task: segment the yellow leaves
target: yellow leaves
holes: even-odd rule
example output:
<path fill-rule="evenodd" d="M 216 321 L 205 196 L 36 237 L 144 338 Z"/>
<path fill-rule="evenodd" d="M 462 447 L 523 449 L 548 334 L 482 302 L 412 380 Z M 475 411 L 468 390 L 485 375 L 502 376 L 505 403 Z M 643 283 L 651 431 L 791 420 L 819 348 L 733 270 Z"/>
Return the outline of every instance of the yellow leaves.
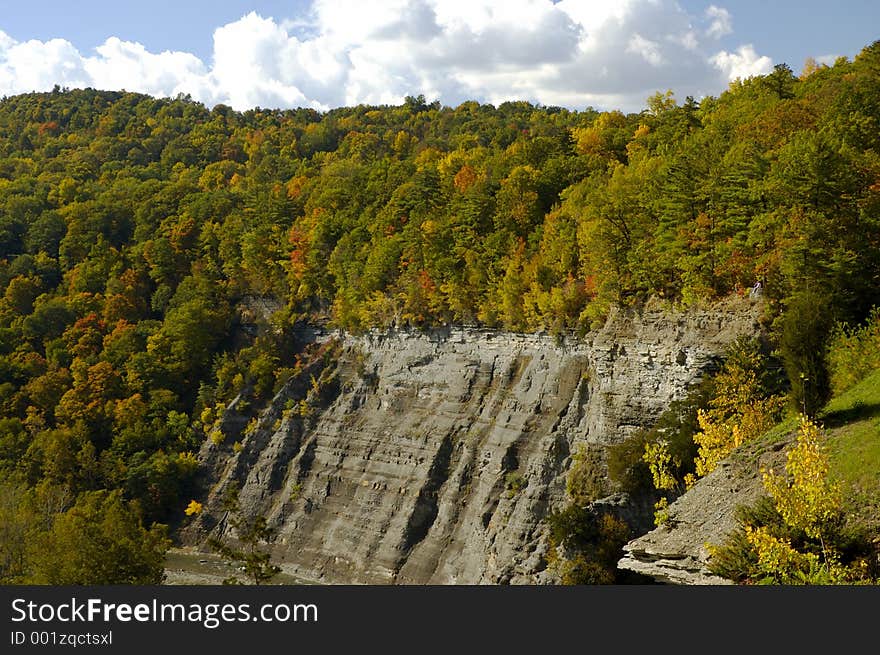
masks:
<path fill-rule="evenodd" d="M 417 138 L 410 135 L 403 131 L 398 131 L 394 139 L 393 147 L 394 153 L 400 157 L 406 157 L 409 153 L 412 146 L 417 142 Z"/>
<path fill-rule="evenodd" d="M 669 503 L 667 497 L 663 497 L 655 503 L 654 510 L 654 524 L 658 527 L 668 522 L 670 518 L 669 507 Z"/>
<path fill-rule="evenodd" d="M 740 446 L 758 437 L 774 425 L 777 413 L 785 401 L 779 396 L 767 399 L 754 401 L 740 407 L 730 418 L 724 419 L 719 418 L 720 412 L 711 410 L 698 410 L 697 418 L 700 429 L 693 437 L 698 449 L 698 454 L 695 460 L 696 473 L 698 477 L 703 477 L 715 469 L 719 462 Z"/>
<path fill-rule="evenodd" d="M 209 405 L 203 409 L 200 415 L 200 420 L 204 427 L 208 428 L 213 425 L 216 417 L 215 416 L 213 407 Z"/>
<path fill-rule="evenodd" d="M 285 189 L 288 198 L 292 200 L 298 199 L 302 194 L 305 187 L 309 180 L 305 175 L 299 175 L 291 178 L 286 184 Z"/>
<path fill-rule="evenodd" d="M 648 135 L 651 133 L 650 127 L 642 123 L 641 122 L 633 135 L 631 139 L 626 146 L 627 157 L 634 158 L 639 151 L 644 150 Z"/>
<path fill-rule="evenodd" d="M 698 448 L 698 454 L 695 460 L 696 475 L 701 478 L 714 470 L 720 461 L 730 453 L 741 442 L 742 436 L 733 422 L 713 420 L 712 415 L 704 410 L 698 410 L 697 418 L 700 429 L 694 436 L 694 440 Z"/>
<path fill-rule="evenodd" d="M 739 349 L 715 379 L 716 392 L 708 410 L 699 410 L 697 418 L 700 430 L 693 436 L 698 449 L 698 454 L 695 463 L 697 477 L 703 477 L 715 469 L 720 461 L 727 457 L 736 448 L 755 439 L 773 426 L 785 400 L 780 395 L 762 399 L 762 387 L 758 373 L 763 367 L 762 358 L 759 351 L 751 349 Z"/>
<path fill-rule="evenodd" d="M 572 128 L 571 132 L 573 140 L 575 141 L 577 151 L 582 154 L 596 154 L 598 155 L 603 153 L 603 144 L 599 130 L 593 127 L 587 127 L 585 128 Z"/>
<path fill-rule="evenodd" d="M 755 550 L 758 556 L 758 567 L 761 573 L 782 580 L 790 580 L 799 572 L 814 569 L 819 566 L 819 559 L 817 555 L 810 553 L 800 553 L 792 547 L 789 541 L 773 536 L 766 526 L 758 527 L 745 526 L 746 538 Z"/>
<path fill-rule="evenodd" d="M 830 464 L 820 428 L 807 417 L 802 417 L 796 445 L 788 452 L 786 467 L 787 476 L 778 475 L 771 470 L 763 473 L 764 486 L 774 500 L 778 510 L 787 524 L 803 531 L 810 537 L 821 539 L 825 525 L 841 511 L 842 499 L 840 486 L 829 479 Z"/>
<path fill-rule="evenodd" d="M 866 579 L 867 569 L 864 560 L 844 565 L 835 541 L 834 520 L 842 513 L 842 499 L 840 487 L 829 478 L 830 467 L 821 429 L 807 417 L 802 416 L 796 445 L 788 451 L 785 476 L 771 470 L 763 472 L 763 482 L 785 524 L 782 531 L 772 525 L 744 525 L 745 539 L 757 556 L 756 574 L 759 582 L 781 584 L 848 584 Z M 801 534 L 817 542 L 796 548 L 787 536 Z"/>
<path fill-rule="evenodd" d="M 193 471 L 198 467 L 198 460 L 195 454 L 190 451 L 178 453 L 178 458 L 180 465 L 184 467 Z"/>
<path fill-rule="evenodd" d="M 668 441 L 662 440 L 660 441 L 646 444 L 643 457 L 643 461 L 648 465 L 652 475 L 654 485 L 656 489 L 669 491 L 674 490 L 677 485 L 677 481 L 674 475 L 673 466 L 678 464 L 674 461 L 669 449 Z"/>
<path fill-rule="evenodd" d="M 813 57 L 807 57 L 805 61 L 799 78 L 803 80 L 824 68 L 827 68 L 827 65 L 820 66 Z"/>
<path fill-rule="evenodd" d="M 841 563 L 839 553 L 832 551 L 826 551 L 821 559 L 817 553 L 801 552 L 793 547 L 789 540 L 774 536 L 766 526 L 759 527 L 745 526 L 745 534 L 748 542 L 754 549 L 758 557 L 758 572 L 765 577 L 763 581 L 780 584 L 850 584 L 865 577 L 866 571 L 865 562 L 860 562 L 847 567 Z"/>
<path fill-rule="evenodd" d="M 199 515 L 202 511 L 203 505 L 195 500 L 191 500 L 184 512 L 188 516 Z"/>

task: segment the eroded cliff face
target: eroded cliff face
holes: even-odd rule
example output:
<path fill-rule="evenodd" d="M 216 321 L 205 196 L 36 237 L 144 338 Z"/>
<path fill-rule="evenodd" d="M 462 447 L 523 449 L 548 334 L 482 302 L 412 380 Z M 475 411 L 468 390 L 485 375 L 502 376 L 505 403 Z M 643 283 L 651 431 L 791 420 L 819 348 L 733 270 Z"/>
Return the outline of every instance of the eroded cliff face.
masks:
<path fill-rule="evenodd" d="M 612 314 L 603 328 L 580 339 L 462 329 L 376 333 L 360 336 L 316 334 L 313 339 L 324 344 L 265 409 L 255 414 L 233 403 L 222 420 L 223 445 L 207 440 L 200 454 L 204 469 L 205 511 L 180 532 L 185 544 L 201 544 L 209 535 L 228 530 L 220 501 L 229 485 L 239 485 L 242 509 L 263 514 L 278 531 L 272 554 L 287 572 L 302 579 L 333 583 L 535 583 L 546 581 L 544 517 L 564 502 L 566 474 L 572 454 L 581 444 L 597 453 L 656 419 L 665 407 L 715 366 L 725 347 L 739 335 L 758 332 L 757 308 L 746 302 L 732 302 L 709 309 L 676 314 L 655 310 Z"/>

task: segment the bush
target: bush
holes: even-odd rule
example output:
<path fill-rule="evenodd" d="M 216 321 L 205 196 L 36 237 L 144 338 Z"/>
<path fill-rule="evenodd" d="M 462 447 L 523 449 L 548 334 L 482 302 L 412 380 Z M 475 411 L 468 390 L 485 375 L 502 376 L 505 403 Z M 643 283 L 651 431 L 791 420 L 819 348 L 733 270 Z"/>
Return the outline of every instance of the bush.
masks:
<path fill-rule="evenodd" d="M 605 495 L 607 491 L 606 479 L 601 459 L 601 452 L 594 448 L 590 448 L 585 444 L 581 444 L 577 451 L 572 456 L 572 463 L 567 476 L 566 487 L 568 498 L 575 504 L 584 506 Z"/>
<path fill-rule="evenodd" d="M 644 457 L 647 447 L 665 441 L 667 450 L 674 464 L 672 475 L 682 483 L 687 475 L 694 472 L 694 462 L 697 452 L 693 437 L 698 429 L 697 411 L 706 406 L 712 396 L 713 384 L 712 379 L 706 379 L 691 390 L 685 399 L 672 402 L 651 429 L 638 431 L 621 443 L 610 446 L 607 453 L 608 476 L 617 489 L 634 496 L 647 496 L 654 492 L 653 476 L 650 468 Z"/>
<path fill-rule="evenodd" d="M 164 556 L 171 543 L 167 536 L 167 526 L 154 524 L 148 529 L 142 526 L 141 513 L 136 503 L 125 503 L 120 490 L 82 493 L 74 507 L 57 517 L 51 529 L 36 539 L 32 546 L 33 582 L 39 584 L 62 585 L 78 585 L 159 584 L 164 578 Z"/>
<path fill-rule="evenodd" d="M 791 388 L 791 397 L 798 410 L 811 418 L 830 399 L 831 388 L 825 356 L 827 343 L 833 326 L 832 306 L 827 297 L 817 292 L 807 290 L 799 292 L 791 297 L 782 317 L 780 341 L 780 351 Z"/>
<path fill-rule="evenodd" d="M 770 498 L 763 495 L 754 506 L 741 506 L 737 508 L 736 515 L 737 527 L 720 546 L 713 546 L 709 548 L 711 555 L 707 566 L 711 573 L 738 583 L 744 583 L 758 568 L 758 554 L 747 536 L 745 526 L 764 527 L 771 526 L 777 534 L 787 537 L 792 536 L 785 528 L 784 521 Z"/>
<path fill-rule="evenodd" d="M 838 325 L 832 334 L 828 351 L 828 364 L 831 388 L 836 395 L 853 386 L 873 371 L 880 368 L 880 306 L 872 311 L 868 320 L 861 326 L 852 328 L 844 324 Z"/>
<path fill-rule="evenodd" d="M 556 571 L 562 583 L 567 585 L 586 584 L 613 584 L 616 580 L 617 571 L 616 566 L 623 553 L 622 549 L 631 536 L 631 531 L 623 521 L 612 515 L 597 512 L 591 508 L 569 505 L 565 509 L 551 513 L 548 518 L 551 565 Z M 566 556 L 560 559 L 557 554 L 562 549 Z"/>
<path fill-rule="evenodd" d="M 632 496 L 642 496 L 653 492 L 652 473 L 643 458 L 647 444 L 653 443 L 655 437 L 650 430 L 640 430 L 621 442 L 608 447 L 607 465 L 609 478 L 616 488 Z"/>
<path fill-rule="evenodd" d="M 870 580 L 876 574 L 871 569 L 871 546 L 866 536 L 850 534 L 845 528 L 843 499 L 841 486 L 829 477 L 830 464 L 822 430 L 805 416 L 802 420 L 796 444 L 788 451 L 785 474 L 775 473 L 772 469 L 763 473 L 764 486 L 770 497 L 763 497 L 754 508 L 739 510 L 737 530 L 719 547 L 710 547 L 710 571 L 740 583 L 785 584 L 845 584 Z"/>

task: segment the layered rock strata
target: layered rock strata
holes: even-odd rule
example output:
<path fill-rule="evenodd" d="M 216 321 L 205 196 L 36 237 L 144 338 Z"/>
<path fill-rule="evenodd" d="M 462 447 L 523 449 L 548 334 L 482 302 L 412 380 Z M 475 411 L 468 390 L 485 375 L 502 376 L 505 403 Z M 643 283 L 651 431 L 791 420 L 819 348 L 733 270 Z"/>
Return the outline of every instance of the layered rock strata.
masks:
<path fill-rule="evenodd" d="M 230 531 L 221 501 L 230 485 L 239 486 L 242 511 L 263 514 L 277 531 L 272 554 L 287 572 L 301 579 L 331 583 L 419 583 L 464 584 L 534 583 L 546 580 L 544 517 L 564 502 L 566 473 L 573 453 L 580 447 L 600 453 L 641 427 L 650 426 L 671 401 L 684 397 L 689 387 L 718 365 L 719 358 L 736 336 L 759 332 L 757 308 L 747 302 L 734 302 L 707 309 L 672 314 L 661 309 L 612 313 L 604 327 L 581 338 L 515 334 L 465 328 L 376 332 L 361 336 L 315 332 L 306 339 L 323 344 L 267 406 L 255 413 L 233 402 L 222 419 L 223 444 L 207 440 L 201 450 L 205 511 L 180 531 L 185 544 L 202 544 L 208 535 Z"/>

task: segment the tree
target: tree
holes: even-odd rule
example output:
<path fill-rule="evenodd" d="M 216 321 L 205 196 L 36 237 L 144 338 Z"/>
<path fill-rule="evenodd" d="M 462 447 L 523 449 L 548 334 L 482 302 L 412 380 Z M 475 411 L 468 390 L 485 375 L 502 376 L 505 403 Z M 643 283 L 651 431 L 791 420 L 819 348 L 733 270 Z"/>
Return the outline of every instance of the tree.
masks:
<path fill-rule="evenodd" d="M 763 485 L 768 495 L 760 499 L 754 506 L 740 508 L 738 517 L 739 527 L 719 546 L 710 546 L 710 571 L 739 583 L 780 584 L 849 584 L 870 581 L 871 569 L 867 555 L 872 549 L 867 538 L 850 530 L 844 517 L 843 488 L 832 478 L 830 458 L 822 429 L 808 417 L 802 415 L 796 441 L 787 453 L 784 473 L 762 469 Z"/>
<path fill-rule="evenodd" d="M 819 554 L 794 547 L 789 539 L 775 535 L 768 526 L 745 526 L 746 538 L 757 553 L 757 568 L 767 581 L 785 584 L 801 583 L 814 584 L 845 584 L 861 576 L 858 568 L 851 569 L 841 564 L 841 557 L 832 544 L 834 525 L 843 514 L 842 489 L 829 478 L 830 463 L 820 428 L 806 416 L 802 416 L 796 444 L 787 454 L 786 475 L 780 475 L 771 469 L 763 472 L 763 484 L 787 528 L 819 542 L 822 550 Z"/>
<path fill-rule="evenodd" d="M 787 476 L 782 476 L 771 470 L 764 473 L 763 480 L 766 489 L 773 499 L 778 510 L 787 524 L 796 529 L 803 530 L 808 536 L 822 541 L 828 529 L 828 524 L 840 515 L 842 508 L 842 498 L 840 486 L 829 479 L 830 464 L 820 428 L 804 415 L 801 421 L 796 446 L 788 452 L 786 466 Z"/>
<path fill-rule="evenodd" d="M 780 100 L 789 99 L 794 97 L 794 88 L 797 78 L 790 67 L 785 62 L 774 66 L 774 70 L 763 78 L 764 83 L 768 89 L 772 91 Z"/>
<path fill-rule="evenodd" d="M 790 300 L 782 318 L 780 349 L 786 372 L 790 381 L 792 401 L 805 416 L 813 417 L 829 398 L 831 390 L 825 352 L 834 318 L 827 296 L 811 290 L 805 290 L 795 294 Z"/>
<path fill-rule="evenodd" d="M 22 486 L 4 480 L 0 485 L 0 584 L 15 584 L 26 580 L 29 568 L 28 557 L 28 542 L 34 527 L 35 517 L 27 501 L 27 490 Z"/>
<path fill-rule="evenodd" d="M 268 527 L 266 519 L 263 515 L 246 515 L 241 509 L 239 502 L 239 491 L 236 487 L 230 486 L 223 500 L 223 508 L 229 517 L 229 525 L 233 528 L 235 544 L 225 543 L 220 538 L 211 538 L 208 543 L 215 552 L 232 561 L 253 585 L 265 584 L 281 572 L 281 568 L 271 562 L 271 554 L 261 550 L 261 544 L 265 543 L 274 536 L 274 529 Z M 235 575 L 224 580 L 224 584 L 243 584 Z"/>
<path fill-rule="evenodd" d="M 39 584 L 62 585 L 160 584 L 164 576 L 164 556 L 171 543 L 167 536 L 167 526 L 155 524 L 148 529 L 142 526 L 138 505 L 123 500 L 121 490 L 89 492 L 82 494 L 74 506 L 56 518 L 50 530 L 33 541 L 32 548 L 33 581 Z"/>

